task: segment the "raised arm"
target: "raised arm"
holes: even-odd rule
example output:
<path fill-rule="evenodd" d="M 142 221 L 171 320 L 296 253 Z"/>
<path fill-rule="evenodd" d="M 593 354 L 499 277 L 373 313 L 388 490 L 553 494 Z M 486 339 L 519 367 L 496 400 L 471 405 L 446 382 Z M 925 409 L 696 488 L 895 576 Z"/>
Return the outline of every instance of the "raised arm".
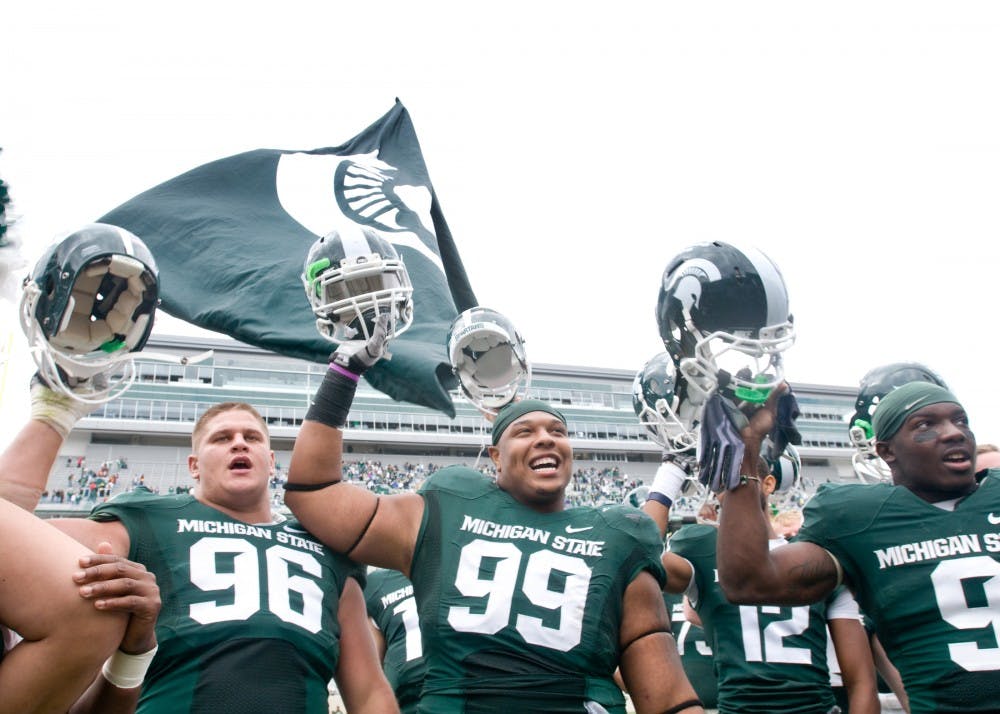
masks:
<path fill-rule="evenodd" d="M 78 420 L 91 411 L 95 405 L 77 401 L 67 395 L 56 392 L 47 386 L 36 375 L 31 382 L 31 417 L 0 457 L 0 496 L 30 512 L 37 507 L 62 443 Z"/>
<path fill-rule="evenodd" d="M 379 496 L 365 489 L 342 482 L 342 433 L 360 376 L 385 354 L 387 314 L 379 318 L 372 336 L 365 344 L 341 345 L 334 354 L 328 371 L 315 396 L 295 443 L 289 468 L 285 499 L 287 505 L 308 530 L 334 550 L 348 555 L 356 561 L 396 569 L 408 575 L 423 512 L 423 498 L 415 494 Z"/>
<path fill-rule="evenodd" d="M 726 492 L 725 502 L 721 511 L 717 549 L 718 574 L 721 587 L 731 602 L 743 604 L 801 605 L 816 602 L 830 594 L 839 582 L 838 565 L 830 553 L 818 545 L 800 542 L 769 550 L 766 517 L 761 508 L 760 475 L 758 468 L 761 443 L 774 427 L 777 400 L 787 386 L 772 392 L 765 406 L 759 409 L 742 425 L 722 424 L 734 438 L 741 438 L 744 449 L 740 472 L 744 477 Z"/>

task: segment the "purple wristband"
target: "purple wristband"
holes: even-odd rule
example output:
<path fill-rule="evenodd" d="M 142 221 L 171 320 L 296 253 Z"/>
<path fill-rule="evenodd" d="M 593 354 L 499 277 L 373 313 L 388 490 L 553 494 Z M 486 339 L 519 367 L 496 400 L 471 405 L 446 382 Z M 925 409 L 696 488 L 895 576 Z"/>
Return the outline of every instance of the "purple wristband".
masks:
<path fill-rule="evenodd" d="M 356 383 L 360 380 L 360 376 L 341 366 L 332 362 L 329 365 L 329 369 L 338 373 L 350 379 Z"/>

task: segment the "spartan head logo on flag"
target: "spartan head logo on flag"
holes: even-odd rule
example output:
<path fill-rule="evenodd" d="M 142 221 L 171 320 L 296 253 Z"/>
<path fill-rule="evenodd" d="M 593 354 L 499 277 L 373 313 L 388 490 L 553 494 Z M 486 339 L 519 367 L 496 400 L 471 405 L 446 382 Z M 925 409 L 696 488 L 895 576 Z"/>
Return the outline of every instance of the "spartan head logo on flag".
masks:
<path fill-rule="evenodd" d="M 131 230 L 148 245 L 160 267 L 162 310 L 191 323 L 280 354 L 321 362 L 327 360 L 332 344 L 320 337 L 300 280 L 304 258 L 315 240 L 331 231 L 360 225 L 376 231 L 394 246 L 406 266 L 413 288 L 414 318 L 411 328 L 392 342 L 393 359 L 381 362 L 364 376 L 376 388 L 395 399 L 415 403 L 455 415 L 448 389 L 454 385 L 445 345 L 448 329 L 458 313 L 478 304 L 427 173 L 413 126 L 405 107 L 397 101 L 391 111 L 342 146 L 301 151 L 258 149 L 205 164 L 144 192 L 98 219 Z"/>
<path fill-rule="evenodd" d="M 441 280 L 445 279 L 445 270 L 437 250 L 431 215 L 432 196 L 428 186 L 404 184 L 396 168 L 378 158 L 374 153 L 344 157 L 304 153 L 284 154 L 279 161 L 276 180 L 278 200 L 289 215 L 319 237 L 333 230 L 342 231 L 355 223 L 373 229 L 399 249 L 405 246 L 417 252 L 440 272 Z"/>

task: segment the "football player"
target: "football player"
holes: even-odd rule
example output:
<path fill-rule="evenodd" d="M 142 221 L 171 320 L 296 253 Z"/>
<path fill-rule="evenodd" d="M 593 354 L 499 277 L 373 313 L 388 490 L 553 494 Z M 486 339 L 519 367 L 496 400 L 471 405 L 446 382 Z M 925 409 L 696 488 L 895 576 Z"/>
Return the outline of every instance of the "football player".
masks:
<path fill-rule="evenodd" d="M 265 422 L 249 404 L 223 403 L 209 408 L 195 426 L 188 466 L 196 485 L 191 493 L 167 497 L 135 490 L 96 507 L 89 519 L 54 519 L 47 522 L 91 548 L 106 540 L 115 553 L 142 563 L 158 577 L 163 603 L 156 629 L 159 646 L 142 688 L 138 712 L 220 711 L 270 712 L 286 708 L 306 712 L 327 712 L 327 684 L 333 677 L 350 710 L 378 714 L 397 710 L 395 700 L 381 671 L 368 628 L 362 592 L 363 571 L 319 543 L 296 522 L 271 512 L 268 483 L 275 466 Z M 0 489 L 12 495 L 23 508 L 34 508 L 63 438 L 49 422 L 36 416 L 15 439 L 9 461 L 32 464 L 0 475 Z M 47 395 L 48 411 L 59 395 Z"/>
<path fill-rule="evenodd" d="M 697 712 L 703 709 L 681 668 L 662 597 L 661 541 L 652 522 L 638 511 L 622 506 L 564 509 L 565 491 L 573 469 L 567 422 L 560 412 L 542 401 L 520 400 L 501 409 L 494 421 L 489 455 L 497 470 L 496 482 L 469 468 L 450 466 L 431 475 L 418 493 L 380 496 L 342 481 L 342 434 L 359 377 L 384 355 L 390 318 L 381 312 L 372 339 L 338 346 L 295 443 L 285 501 L 306 527 L 330 547 L 356 561 L 398 570 L 412 581 L 419 612 L 427 670 L 419 712 L 471 711 L 624 712 L 624 697 L 611 677 L 619 666 L 638 713 Z"/>
<path fill-rule="evenodd" d="M 736 605 L 729 602 L 716 581 L 716 549 L 718 530 L 714 524 L 685 525 L 673 535 L 661 560 L 667 572 L 666 591 L 686 594 L 703 626 L 714 655 L 718 680 L 718 709 L 723 713 L 797 712 L 803 714 L 827 714 L 836 706 L 827 659 L 828 631 L 842 665 L 841 672 L 848 693 L 851 712 L 879 712 L 874 666 L 856 602 L 843 587 L 824 600 L 808 606 L 793 607 Z M 758 508 L 765 514 L 769 513 L 768 497 L 779 487 L 776 477 L 761 463 L 762 480 Z M 669 513 L 663 503 L 650 499 L 644 507 L 665 534 Z M 787 542 L 775 533 L 767 518 L 769 547 L 775 548 Z M 720 498 L 723 519 L 729 506 L 723 493 Z"/>
<path fill-rule="evenodd" d="M 402 714 L 416 714 L 425 675 L 426 667 L 424 660 L 417 605 L 413 593 L 413 585 L 402 573 L 388 569 L 376 569 L 369 572 L 364 592 L 367 610 L 369 616 L 376 645 L 386 677 L 396 696 Z"/>
<path fill-rule="evenodd" d="M 897 362 L 878 366 L 867 372 L 860 381 L 855 403 L 855 413 L 850 417 L 848 430 L 850 440 L 855 449 L 851 462 L 860 481 L 868 483 L 892 482 L 892 474 L 887 464 L 878 456 L 872 425 L 873 416 L 879 403 L 889 392 L 912 381 L 924 381 L 947 388 L 947 384 L 934 372 L 922 364 L 910 362 Z"/>
<path fill-rule="evenodd" d="M 1000 578 L 1000 560 L 995 521 L 1000 521 L 1000 482 L 989 477 L 977 483 L 975 462 L 976 442 L 963 406 L 951 392 L 940 385 L 918 380 L 899 387 L 880 400 L 871 423 L 877 452 L 890 468 L 893 483 L 823 485 L 808 504 L 797 542 L 771 550 L 767 548 L 767 525 L 759 510 L 761 482 L 756 459 L 761 441 L 775 424 L 779 391 L 748 419 L 730 409 L 716 424 L 721 440 L 742 440 L 741 478 L 729 483 L 721 520 L 718 547 L 719 579 L 728 598 L 740 604 L 773 603 L 798 606 L 822 600 L 844 582 L 854 593 L 863 611 L 874 620 L 879 640 L 901 675 L 912 712 L 995 712 L 1000 693 L 1000 605 L 995 585 Z"/>
<path fill-rule="evenodd" d="M 251 405 L 227 402 L 209 408 L 195 424 L 187 466 L 196 484 L 191 493 L 168 497 L 134 491 L 97 506 L 89 519 L 53 519 L 49 523 L 91 549 L 107 541 L 113 553 L 140 562 L 157 576 L 163 602 L 155 632 L 159 645 L 142 688 L 139 712 L 226 711 L 246 713 L 288 710 L 319 713 L 328 711 L 328 682 L 334 678 L 350 710 L 378 714 L 398 709 L 381 670 L 368 627 L 362 592 L 364 574 L 355 565 L 324 547 L 297 523 L 271 511 L 269 485 L 275 466 L 266 423 Z M 5 454 L 11 467 L 0 473 L 0 494 L 25 509 L 34 509 L 62 442 L 76 422 L 96 400 L 88 397 L 96 392 L 88 383 L 99 375 L 88 370 L 75 374 L 75 360 L 60 365 L 68 378 L 58 391 L 37 380 L 32 389 L 32 416 Z M 90 348 L 92 335 L 81 329 L 66 333 L 64 351 L 80 354 Z M 95 304 L 105 295 L 99 291 L 90 301 Z"/>

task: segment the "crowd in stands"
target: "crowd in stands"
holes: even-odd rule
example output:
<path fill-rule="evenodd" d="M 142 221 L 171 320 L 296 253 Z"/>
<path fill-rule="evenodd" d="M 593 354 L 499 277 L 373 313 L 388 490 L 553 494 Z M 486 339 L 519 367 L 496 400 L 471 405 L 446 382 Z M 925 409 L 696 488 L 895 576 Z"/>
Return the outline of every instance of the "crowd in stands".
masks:
<path fill-rule="evenodd" d="M 155 483 L 148 483 L 144 473 L 130 473 L 127 461 L 121 458 L 102 462 L 96 469 L 89 467 L 84 457 L 68 457 L 64 465 L 67 470 L 66 487 L 45 491 L 42 502 L 86 506 L 104 502 L 117 493 L 141 489 L 171 494 L 187 492 L 192 485 L 171 485 L 165 488 Z M 377 460 L 344 461 L 344 478 L 377 493 L 393 493 L 417 490 L 428 475 L 441 468 L 440 464 L 419 462 L 387 463 Z M 615 466 L 576 468 L 567 491 L 567 504 L 571 507 L 622 503 L 627 493 L 643 483 Z M 270 484 L 275 506 L 281 506 L 283 499 L 283 485 L 287 479 L 285 468 L 279 463 Z M 701 505 L 701 497 L 682 496 L 674 506 L 677 514 L 694 514 Z M 489 461 L 478 464 L 477 469 L 488 476 L 495 477 L 495 470 Z"/>
<path fill-rule="evenodd" d="M 89 467 L 85 457 L 67 457 L 63 468 L 67 469 L 65 488 L 56 488 L 43 493 L 42 502 L 88 507 L 104 502 L 117 493 L 141 489 L 168 494 L 183 493 L 190 490 L 191 484 L 170 485 L 164 488 L 159 483 L 148 483 L 144 473 L 129 473 L 129 463 L 122 457 L 100 463 L 96 469 Z M 373 492 L 386 494 L 417 490 L 428 475 L 441 468 L 440 464 L 419 462 L 385 463 L 379 460 L 344 461 L 345 480 L 361 485 Z M 567 506 L 572 507 L 622 503 L 628 493 L 643 483 L 614 466 L 599 468 L 592 466 L 575 470 L 566 492 Z M 704 504 L 701 495 L 682 495 L 673 506 L 672 512 L 679 517 L 694 516 Z M 283 485 L 287 479 L 285 467 L 278 463 L 270 485 L 274 507 L 283 506 Z M 477 469 L 488 476 L 496 477 L 492 463 L 486 461 L 478 464 Z M 793 502 L 781 505 L 781 510 L 799 510 L 804 503 Z"/>

